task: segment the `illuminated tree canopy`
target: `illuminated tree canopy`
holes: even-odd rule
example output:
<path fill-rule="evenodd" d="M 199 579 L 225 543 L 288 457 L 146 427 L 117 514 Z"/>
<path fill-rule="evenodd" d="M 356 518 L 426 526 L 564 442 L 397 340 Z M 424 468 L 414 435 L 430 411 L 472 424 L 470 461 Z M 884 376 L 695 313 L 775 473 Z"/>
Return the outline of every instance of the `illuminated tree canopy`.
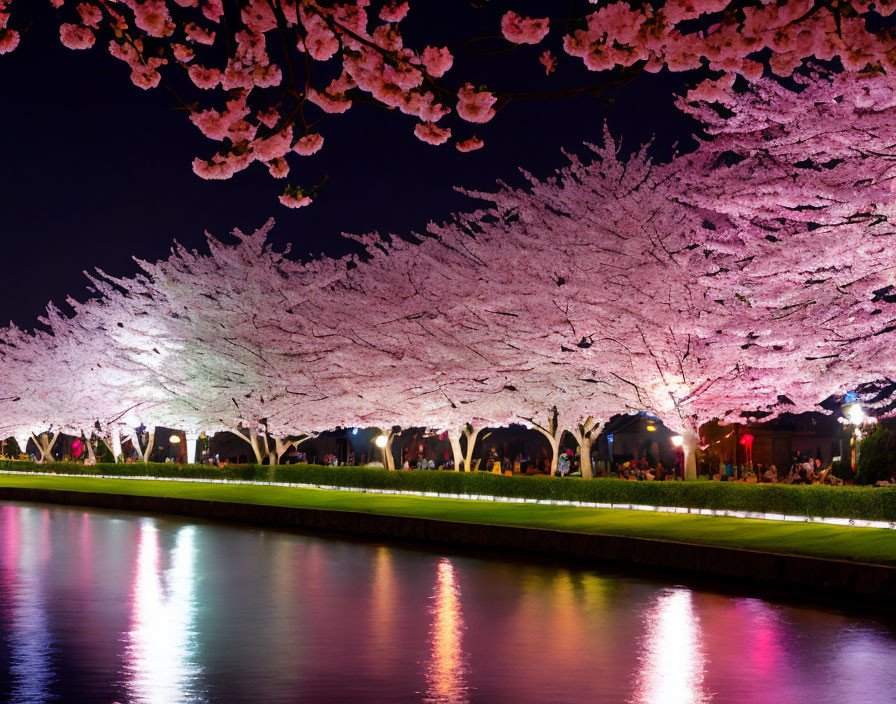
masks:
<path fill-rule="evenodd" d="M 620 412 L 650 411 L 695 443 L 699 425 L 712 419 L 732 420 L 745 410 L 770 412 L 818 410 L 821 401 L 864 385 L 884 383 L 894 375 L 893 194 L 894 88 L 881 78 L 817 75 L 801 96 L 768 80 L 727 96 L 728 119 L 703 116 L 710 134 L 695 151 L 656 165 L 646 149 L 622 160 L 609 133 L 588 162 L 575 157 L 551 179 L 474 195 L 485 205 L 408 239 L 362 235 L 363 254 L 299 262 L 265 243 L 271 224 L 230 244 L 210 237 L 208 255 L 175 246 L 168 260 L 139 263 L 142 272 L 131 279 L 92 274 L 95 296 L 85 302 L 69 301 L 70 315 L 51 305 L 42 327 L 31 334 L 14 327 L 3 330 L 0 429 L 11 434 L 56 430 L 110 433 L 140 423 L 205 431 L 232 430 L 257 444 L 256 428 L 277 439 L 344 426 L 427 426 L 459 439 L 471 427 L 526 423 L 553 437 L 566 428 L 586 443 L 609 417 Z M 702 115 L 709 104 L 692 101 L 686 108 Z"/>
<path fill-rule="evenodd" d="M 469 194 L 483 205 L 408 238 L 355 235 L 362 253 L 300 262 L 266 242 L 271 225 L 224 242 L 209 235 L 207 254 L 176 246 L 163 262 L 138 262 L 142 273 L 129 279 L 90 274 L 94 295 L 85 302 L 70 300 L 65 312 L 52 304 L 37 331 L 0 330 L 0 432 L 21 437 L 48 431 L 97 433 L 115 447 L 137 424 L 240 433 L 260 460 L 274 441 L 343 426 L 423 426 L 448 433 L 457 463 L 468 469 L 475 433 L 484 425 L 528 424 L 544 434 L 556 454 L 565 429 L 587 450 L 606 420 L 618 412 L 651 412 L 682 435 L 691 455 L 703 422 L 736 419 L 743 412 L 817 411 L 824 400 L 861 388 L 881 406 L 880 389 L 892 388 L 896 324 L 894 200 L 896 168 L 896 46 L 886 22 L 894 3 L 707 2 L 582 4 L 576 18 L 527 17 L 509 9 L 500 19 L 501 42 L 532 49 L 533 68 L 553 73 L 562 54 L 596 72 L 660 71 L 705 71 L 677 105 L 702 125 L 696 149 L 656 163 L 647 147 L 625 158 L 607 130 L 588 158 L 576 157 L 545 181 L 527 175 L 528 187 Z M 483 146 L 474 126 L 489 122 L 510 96 L 477 84 L 473 75 L 445 84 L 454 56 L 443 46 L 406 47 L 400 30 L 410 4 L 301 0 L 52 1 L 60 11 L 62 43 L 79 50 L 106 43 L 112 55 L 128 63 L 137 86 L 153 89 L 168 73 L 185 72 L 196 97 L 182 100 L 194 124 L 220 147 L 214 156 L 193 162 L 203 178 L 228 178 L 257 161 L 284 179 L 294 158 L 321 150 L 320 117 L 347 111 L 355 101 L 374 101 L 413 118 L 416 137 L 434 145 L 453 141 L 462 152 Z M 0 54 L 15 49 L 19 39 L 10 0 L 0 0 Z M 306 205 L 314 192 L 288 185 L 280 200 L 290 206 Z"/>

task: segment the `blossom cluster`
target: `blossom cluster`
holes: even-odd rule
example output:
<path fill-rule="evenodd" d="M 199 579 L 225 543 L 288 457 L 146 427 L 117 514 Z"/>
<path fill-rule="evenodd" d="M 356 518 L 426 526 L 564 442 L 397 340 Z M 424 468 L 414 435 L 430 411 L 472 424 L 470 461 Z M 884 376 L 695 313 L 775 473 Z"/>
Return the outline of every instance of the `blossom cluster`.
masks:
<path fill-rule="evenodd" d="M 473 127 L 490 122 L 508 97 L 478 82 L 475 76 L 450 76 L 455 57 L 452 49 L 423 42 L 409 47 L 401 28 L 413 8 L 408 0 L 278 0 L 236 0 L 226 22 L 222 0 L 50 0 L 60 15 L 60 40 L 76 51 L 99 46 L 129 66 L 132 83 L 147 90 L 164 84 L 174 92 L 195 126 L 218 146 L 215 153 L 194 160 L 193 169 L 203 179 L 227 179 L 258 161 L 275 179 L 287 179 L 294 159 L 315 153 L 299 142 L 319 131 L 320 112 L 331 115 L 346 113 L 358 100 L 383 105 L 413 119 L 413 135 L 432 146 L 453 143 L 459 151 L 471 151 L 485 144 Z M 509 9 L 500 17 L 500 35 L 515 49 L 533 47 L 546 74 L 557 72 L 562 54 L 579 60 L 591 71 L 688 71 L 700 69 L 711 74 L 691 92 L 691 100 L 723 99 L 737 75 L 753 83 L 769 73 L 786 78 L 810 61 L 838 62 L 846 72 L 891 71 L 896 67 L 896 41 L 887 20 L 896 7 L 892 0 L 820 3 L 798 0 L 743 5 L 725 0 L 668 0 L 663 3 L 612 2 L 599 5 L 577 0 L 558 17 L 530 17 Z M 22 38 L 9 0 L 0 0 L 0 55 L 15 50 Z M 298 187 L 287 183 L 281 201 L 296 202 L 286 191 Z M 312 202 L 315 189 L 307 189 L 300 203 Z M 180 95 L 183 83 L 194 93 Z M 180 71 L 188 81 L 176 80 Z"/>

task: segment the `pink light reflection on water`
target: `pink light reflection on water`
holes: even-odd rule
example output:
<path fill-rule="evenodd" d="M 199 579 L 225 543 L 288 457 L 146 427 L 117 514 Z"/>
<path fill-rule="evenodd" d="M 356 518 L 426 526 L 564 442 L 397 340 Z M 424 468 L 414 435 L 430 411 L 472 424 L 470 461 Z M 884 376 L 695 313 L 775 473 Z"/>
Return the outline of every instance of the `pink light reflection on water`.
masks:
<path fill-rule="evenodd" d="M 168 569 L 162 569 L 163 551 L 159 542 L 159 532 L 151 519 L 142 519 L 139 526 L 137 569 L 131 600 L 132 626 L 126 637 L 125 664 L 130 702 L 169 704 L 203 701 L 202 696 L 192 687 L 201 673 L 194 660 L 195 642 L 194 623 L 195 612 L 194 581 L 195 554 L 194 539 L 195 526 L 184 526 L 177 531 Z"/>
<path fill-rule="evenodd" d="M 704 684 L 706 661 L 699 618 L 693 607 L 692 594 L 688 589 L 666 589 L 658 595 L 657 600 L 645 617 L 646 633 L 641 641 L 634 704 L 704 704 L 712 699 L 705 689 Z"/>
<path fill-rule="evenodd" d="M 443 558 L 438 565 L 437 582 L 433 597 L 434 603 L 430 610 L 433 620 L 430 636 L 430 658 L 425 673 L 428 686 L 424 701 L 433 704 L 464 704 L 468 703 L 467 667 L 463 650 L 464 619 L 461 608 L 460 591 L 454 566 L 448 558 Z"/>

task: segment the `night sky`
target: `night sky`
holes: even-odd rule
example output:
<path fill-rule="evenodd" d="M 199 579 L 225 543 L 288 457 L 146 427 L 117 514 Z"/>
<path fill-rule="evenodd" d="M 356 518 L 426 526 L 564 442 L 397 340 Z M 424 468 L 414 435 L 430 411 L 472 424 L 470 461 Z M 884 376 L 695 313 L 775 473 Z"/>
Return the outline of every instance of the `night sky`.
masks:
<path fill-rule="evenodd" d="M 65 49 L 58 40 L 58 23 L 48 2 L 16 3 L 17 25 L 27 13 L 28 28 L 17 51 L 0 57 L 0 131 L 3 171 L 0 199 L 3 275 L 0 279 L 0 325 L 10 320 L 30 329 L 49 301 L 88 295 L 83 270 L 99 267 L 116 276 L 135 272 L 132 256 L 153 261 L 166 256 L 174 238 L 191 247 L 203 247 L 205 229 L 219 237 L 236 227 L 251 231 L 273 216 L 278 221 L 272 238 L 279 246 L 291 241 L 295 255 L 342 254 L 352 247 L 339 234 L 375 230 L 403 235 L 477 204 L 452 187 L 491 190 L 497 178 L 520 185 L 518 166 L 543 177 L 565 163 L 561 148 L 581 152 L 583 142 L 600 140 L 605 120 L 626 151 L 653 137 L 656 157 L 668 158 L 676 142 L 687 142 L 692 124 L 673 107 L 674 92 L 682 89 L 681 76 L 641 75 L 610 101 L 589 96 L 563 100 L 512 102 L 487 126 L 474 126 L 487 147 L 471 154 L 459 154 L 451 144 L 433 148 L 413 136 L 413 118 L 357 103 L 346 115 L 329 116 L 319 127 L 327 142 L 321 152 L 302 161 L 293 158 L 290 182 L 313 186 L 327 173 L 328 181 L 313 206 L 291 211 L 276 202 L 282 188 L 259 163 L 228 181 L 202 181 L 190 171 L 193 156 L 210 157 L 215 144 L 202 136 L 162 88 L 146 92 L 130 84 L 127 67 L 100 49 L 78 52 Z M 514 53 L 484 58 L 458 53 L 447 85 L 455 85 L 461 76 L 497 91 L 541 91 L 597 82 L 576 60 L 561 55 L 560 71 L 548 80 L 536 58 L 542 49 L 529 47 Z M 494 33 L 502 7 L 477 12 L 457 2 L 460 11 L 448 18 L 423 2 L 414 4 L 402 29 L 408 46 L 442 43 L 450 46 L 477 34 L 475 26 L 489 24 Z"/>

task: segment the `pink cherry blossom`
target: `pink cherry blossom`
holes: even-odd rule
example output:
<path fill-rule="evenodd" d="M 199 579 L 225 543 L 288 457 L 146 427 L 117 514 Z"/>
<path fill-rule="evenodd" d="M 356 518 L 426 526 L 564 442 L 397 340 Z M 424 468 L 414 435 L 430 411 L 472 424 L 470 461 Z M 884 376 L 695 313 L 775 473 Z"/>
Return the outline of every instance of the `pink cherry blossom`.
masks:
<path fill-rule="evenodd" d="M 396 119 L 412 118 L 415 123 L 440 124 L 439 130 L 452 130 L 457 119 L 483 124 L 494 117 L 496 107 L 519 96 L 476 87 L 472 76 L 449 80 L 455 57 L 450 49 L 427 42 L 426 28 L 418 45 L 402 32 L 411 0 L 384 0 L 373 7 L 368 0 L 347 0 L 343 2 L 240 0 L 225 20 L 222 0 L 50 0 L 60 18 L 60 37 L 65 45 L 79 50 L 99 44 L 128 65 L 132 82 L 147 90 L 170 78 L 172 90 L 187 85 L 182 98 L 195 114 L 217 109 L 236 94 L 245 95 L 245 113 L 216 125 L 214 120 L 201 120 L 208 137 L 223 142 L 218 149 L 229 156 L 221 163 L 212 160 L 215 174 L 239 172 L 246 165 L 229 152 L 234 143 L 256 141 L 256 130 L 293 128 L 297 135 L 322 116 L 346 113 L 355 100 L 373 101 L 395 110 Z M 492 42 L 500 28 L 503 39 L 515 45 L 547 43 L 537 59 L 548 75 L 558 71 L 557 50 L 576 58 L 590 71 L 606 73 L 595 81 L 613 83 L 641 72 L 708 70 L 712 75 L 692 83 L 691 103 L 732 103 L 745 85 L 761 83 L 766 71 L 782 78 L 811 74 L 813 60 L 838 65 L 849 75 L 896 72 L 896 36 L 881 25 L 881 17 L 892 17 L 896 3 L 852 0 L 845 13 L 839 6 L 803 0 L 785 0 L 736 6 L 729 0 L 664 0 L 658 4 L 642 0 L 595 3 L 573 0 L 573 5 L 548 16 L 531 18 L 510 7 L 500 12 L 500 27 L 484 28 Z M 21 39 L 10 0 L 0 0 L 0 54 L 14 50 Z M 505 56 L 526 71 L 535 68 L 523 49 Z M 444 133 L 422 125 L 414 133 L 431 141 Z M 460 41 L 457 51 L 471 51 L 483 37 Z M 489 55 L 506 52 L 472 51 L 486 69 Z M 454 93 L 459 97 L 455 105 L 445 99 Z M 549 26 L 564 27 L 551 36 Z M 735 91 L 733 78 L 743 79 Z M 318 70 L 319 61 L 332 65 Z M 268 46 L 276 47 L 275 60 Z"/>
<path fill-rule="evenodd" d="M 415 135 L 421 140 L 432 145 L 439 145 L 443 144 L 450 138 L 451 134 L 450 129 L 444 128 L 440 128 L 433 123 L 423 122 L 416 125 L 414 131 Z"/>
<path fill-rule="evenodd" d="M 549 18 L 529 18 L 521 16 L 512 11 L 507 11 L 501 19 L 501 32 L 507 40 L 516 44 L 538 44 L 546 37 L 549 31 Z"/>
<path fill-rule="evenodd" d="M 292 127 L 290 126 L 270 136 L 254 140 L 251 144 L 255 157 L 260 160 L 267 162 L 280 158 L 288 153 L 292 144 Z"/>
<path fill-rule="evenodd" d="M 275 159 L 268 163 L 268 168 L 272 177 L 277 178 L 284 178 L 288 176 L 289 170 L 289 166 L 287 162 L 284 158 L 280 157 L 280 158 Z"/>
<path fill-rule="evenodd" d="M 60 36 L 62 44 L 70 49 L 82 50 L 91 48 L 94 44 L 95 40 L 94 32 L 90 28 L 72 24 L 63 24 L 60 28 Z"/>
<path fill-rule="evenodd" d="M 217 34 L 212 30 L 206 29 L 192 22 L 190 22 L 185 25 L 185 33 L 190 40 L 203 45 L 213 45 Z"/>
<path fill-rule="evenodd" d="M 304 196 L 300 193 L 296 195 L 295 194 L 285 193 L 279 196 L 280 203 L 292 209 L 304 207 L 311 204 L 312 200 L 310 197 Z"/>
<path fill-rule="evenodd" d="M 434 78 L 438 78 L 443 76 L 449 71 L 453 64 L 453 57 L 450 51 L 445 47 L 440 47 L 428 46 L 423 50 L 421 59 L 428 74 Z"/>
<path fill-rule="evenodd" d="M 457 111 L 459 116 L 466 121 L 476 123 L 486 123 L 494 117 L 495 111 L 491 108 L 497 100 L 493 94 L 485 90 L 476 89 L 472 84 L 466 83 L 458 92 L 458 98 Z"/>
<path fill-rule="evenodd" d="M 379 18 L 384 21 L 394 23 L 401 22 L 406 16 L 409 10 L 409 5 L 407 1 L 391 0 L 392 1 L 383 6 L 379 14 Z"/>
<path fill-rule="evenodd" d="M 1 28 L 0 31 L 0 54 L 8 53 L 14 50 L 18 45 L 20 38 L 19 34 L 17 31 L 5 28 Z"/>
<path fill-rule="evenodd" d="M 319 151 L 322 147 L 325 139 L 319 134 L 308 134 L 299 139 L 292 147 L 293 151 L 303 156 L 309 156 Z"/>
<path fill-rule="evenodd" d="M 545 68 L 546 75 L 549 75 L 555 71 L 557 67 L 557 59 L 549 50 L 545 50 L 539 57 L 539 61 Z"/>
<path fill-rule="evenodd" d="M 193 48 L 184 44 L 174 43 L 172 46 L 172 51 L 176 60 L 182 63 L 187 63 L 193 60 L 195 53 Z"/>
<path fill-rule="evenodd" d="M 188 74 L 192 82 L 199 88 L 208 90 L 217 87 L 221 81 L 221 75 L 219 70 L 215 68 L 208 68 L 198 65 L 193 65 L 188 69 Z"/>
<path fill-rule="evenodd" d="M 484 141 L 475 136 L 473 136 L 465 140 L 456 142 L 456 147 L 458 151 L 467 152 L 478 150 L 484 146 Z"/>
<path fill-rule="evenodd" d="M 83 2 L 78 4 L 77 9 L 78 13 L 80 16 L 82 24 L 93 29 L 98 29 L 99 25 L 103 18 L 101 11 L 95 4 Z"/>
<path fill-rule="evenodd" d="M 174 26 L 164 0 L 125 0 L 134 12 L 136 26 L 146 32 L 150 37 L 164 37 L 170 35 L 174 32 Z"/>
<path fill-rule="evenodd" d="M 326 92 L 319 92 L 311 88 L 308 92 L 308 101 L 322 109 L 324 112 L 332 114 L 340 114 L 345 112 L 352 106 L 352 101 L 342 97 L 332 96 Z"/>

